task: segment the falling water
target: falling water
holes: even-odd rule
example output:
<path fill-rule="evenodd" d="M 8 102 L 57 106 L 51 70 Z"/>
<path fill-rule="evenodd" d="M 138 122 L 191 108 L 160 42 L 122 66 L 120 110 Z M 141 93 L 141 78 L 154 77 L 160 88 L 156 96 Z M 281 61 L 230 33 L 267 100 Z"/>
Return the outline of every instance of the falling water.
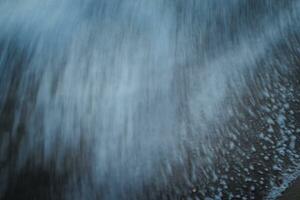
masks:
<path fill-rule="evenodd" d="M 206 199 L 251 199 L 276 198 L 274 188 L 282 187 L 284 177 L 295 173 L 300 165 L 300 112 L 300 82 L 300 5 L 300 1 L 236 0 L 221 1 L 189 0 L 60 0 L 0 0 L 0 188 L 0 198 L 7 199 Z"/>

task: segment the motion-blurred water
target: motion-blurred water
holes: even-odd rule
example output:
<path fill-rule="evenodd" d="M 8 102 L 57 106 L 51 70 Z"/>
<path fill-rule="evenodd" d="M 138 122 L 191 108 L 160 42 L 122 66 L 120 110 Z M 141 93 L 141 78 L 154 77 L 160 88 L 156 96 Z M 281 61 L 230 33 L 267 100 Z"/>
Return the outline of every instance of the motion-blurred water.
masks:
<path fill-rule="evenodd" d="M 277 198 L 272 188 L 283 186 L 283 175 L 294 173 L 300 160 L 299 136 L 300 132 L 300 65 L 300 2 L 296 0 L 281 1 L 277 0 L 230 0 L 226 1 L 209 0 L 52 0 L 0 0 L 0 183 L 0 196 L 4 199 L 202 199 L 248 199 Z"/>

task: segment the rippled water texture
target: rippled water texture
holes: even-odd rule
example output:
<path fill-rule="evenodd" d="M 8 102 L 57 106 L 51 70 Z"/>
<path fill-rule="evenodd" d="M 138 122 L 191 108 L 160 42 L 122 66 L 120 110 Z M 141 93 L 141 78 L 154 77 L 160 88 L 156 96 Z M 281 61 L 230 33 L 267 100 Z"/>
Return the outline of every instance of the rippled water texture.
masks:
<path fill-rule="evenodd" d="M 170 199 L 276 199 L 280 194 L 300 173 L 300 0 L 290 0 L 106 0 L 0 0 L 0 199 L 75 200 Z"/>

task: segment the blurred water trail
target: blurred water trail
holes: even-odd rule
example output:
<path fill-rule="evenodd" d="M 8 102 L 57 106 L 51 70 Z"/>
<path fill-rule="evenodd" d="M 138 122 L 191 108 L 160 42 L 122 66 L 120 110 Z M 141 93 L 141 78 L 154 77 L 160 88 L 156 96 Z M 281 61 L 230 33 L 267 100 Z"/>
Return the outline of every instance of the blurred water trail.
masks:
<path fill-rule="evenodd" d="M 300 1 L 262 1 L 230 0 L 226 1 L 168 0 L 71 0 L 0 0 L 0 163 L 0 189 L 4 199 L 16 198 L 9 196 L 24 185 L 18 183 L 23 174 L 35 173 L 39 170 L 48 174 L 45 188 L 51 195 L 40 197 L 30 194 L 25 198 L 74 199 L 149 199 L 210 198 L 214 199 L 245 198 L 249 199 L 262 198 L 279 182 L 281 175 L 293 171 L 299 162 L 299 107 L 299 94 L 300 16 Z"/>

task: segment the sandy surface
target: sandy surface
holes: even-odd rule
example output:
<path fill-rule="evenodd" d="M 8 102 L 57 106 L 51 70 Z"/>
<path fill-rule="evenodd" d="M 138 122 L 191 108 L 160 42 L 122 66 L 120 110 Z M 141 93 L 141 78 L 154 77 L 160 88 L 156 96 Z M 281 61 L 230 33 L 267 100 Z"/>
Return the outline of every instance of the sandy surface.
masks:
<path fill-rule="evenodd" d="M 293 182 L 289 188 L 284 192 L 282 196 L 277 199 L 280 200 L 299 200 L 300 198 L 300 178 L 299 178 L 294 182 Z"/>

